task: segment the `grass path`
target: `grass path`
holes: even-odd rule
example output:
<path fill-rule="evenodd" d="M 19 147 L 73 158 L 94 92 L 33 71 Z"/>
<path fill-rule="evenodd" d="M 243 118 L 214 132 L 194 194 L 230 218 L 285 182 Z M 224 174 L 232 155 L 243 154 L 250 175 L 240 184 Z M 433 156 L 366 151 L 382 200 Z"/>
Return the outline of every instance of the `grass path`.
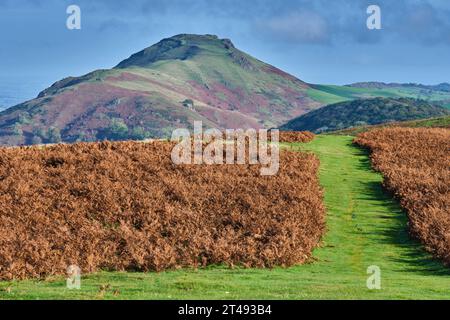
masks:
<path fill-rule="evenodd" d="M 315 263 L 286 269 L 256 270 L 229 269 L 221 267 L 211 267 L 205 270 L 175 271 L 158 274 L 124 273 L 101 273 L 83 277 L 81 290 L 67 290 L 63 279 L 52 279 L 40 282 L 31 281 L 8 283 L 0 283 L 0 288 L 10 288 L 0 291 L 0 298 L 27 299 L 47 298 L 76 299 L 96 298 L 119 299 L 432 299 L 450 299 L 450 270 L 443 268 L 441 264 L 432 260 L 417 243 L 410 240 L 406 231 L 407 219 L 394 200 L 383 193 L 381 186 L 382 177 L 371 170 L 367 154 L 351 144 L 351 137 L 319 136 L 315 141 L 305 146 L 295 147 L 309 150 L 316 153 L 321 159 L 321 183 L 325 190 L 325 201 L 328 211 L 328 232 L 321 247 L 315 250 Z M 366 271 L 371 264 L 381 267 L 382 289 L 373 291 L 366 289 Z M 112 289 L 105 292 L 99 291 L 99 286 L 110 284 Z M 114 289 L 120 289 L 120 294 L 113 295 Z"/>

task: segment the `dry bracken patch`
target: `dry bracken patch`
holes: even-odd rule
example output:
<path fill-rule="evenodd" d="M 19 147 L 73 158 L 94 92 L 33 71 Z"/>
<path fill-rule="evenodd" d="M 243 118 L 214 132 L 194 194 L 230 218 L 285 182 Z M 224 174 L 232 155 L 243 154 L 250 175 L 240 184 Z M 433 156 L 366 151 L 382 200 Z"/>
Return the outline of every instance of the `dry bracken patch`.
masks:
<path fill-rule="evenodd" d="M 170 155 L 173 144 L 164 142 L 139 143 L 129 142 L 116 143 L 104 142 L 44 147 L 0 148 L 0 279 L 40 278 L 64 274 L 69 265 L 78 265 L 84 274 L 100 270 L 135 271 L 158 271 L 187 267 L 200 267 L 213 264 L 237 265 L 251 267 L 289 266 L 307 261 L 325 230 L 325 216 L 318 176 L 319 160 L 311 154 L 283 151 L 280 156 L 280 170 L 277 176 L 264 177 L 259 174 L 260 165 L 173 165 Z"/>
<path fill-rule="evenodd" d="M 450 264 L 450 129 L 427 129 L 389 128 L 387 129 L 378 129 L 359 135 L 355 142 L 362 146 L 369 148 L 372 152 L 372 161 L 375 168 L 383 173 L 385 187 L 397 196 L 408 215 L 411 235 L 422 241 L 428 250 L 447 264 Z"/>
<path fill-rule="evenodd" d="M 315 134 L 311 132 L 307 131 L 280 131 L 280 142 L 289 143 L 297 143 L 295 142 L 307 143 L 313 141 L 315 137 Z"/>

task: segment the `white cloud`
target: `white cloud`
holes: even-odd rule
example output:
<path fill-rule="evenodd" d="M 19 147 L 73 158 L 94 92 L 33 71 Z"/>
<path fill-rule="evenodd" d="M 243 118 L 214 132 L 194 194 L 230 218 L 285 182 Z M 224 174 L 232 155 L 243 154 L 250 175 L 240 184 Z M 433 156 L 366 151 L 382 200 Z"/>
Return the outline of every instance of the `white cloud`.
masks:
<path fill-rule="evenodd" d="M 315 43 L 321 43 L 329 41 L 329 32 L 327 22 L 319 15 L 310 11 L 302 11 L 300 12 L 295 12 L 282 16 L 275 17 L 268 20 L 259 22 L 259 28 L 264 31 L 270 33 L 271 36 L 279 37 L 281 39 L 298 42 Z"/>

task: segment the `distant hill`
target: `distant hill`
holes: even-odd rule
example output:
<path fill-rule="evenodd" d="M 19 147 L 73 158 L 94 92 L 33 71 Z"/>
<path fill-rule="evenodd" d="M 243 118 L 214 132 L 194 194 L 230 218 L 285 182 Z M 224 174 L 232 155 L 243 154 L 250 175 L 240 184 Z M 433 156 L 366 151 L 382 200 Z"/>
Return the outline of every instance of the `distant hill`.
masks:
<path fill-rule="evenodd" d="M 230 40 L 211 35 L 194 35 L 182 34 L 164 40 L 131 56 L 112 69 L 95 71 L 80 77 L 69 77 L 57 82 L 39 94 L 37 98 L 0 112 L 0 144 L 7 145 L 81 141 L 138 139 L 168 137 L 175 128 L 191 128 L 194 120 L 201 120 L 206 127 L 227 128 L 270 128 L 324 105 L 308 96 L 310 85 L 237 49 Z"/>
<path fill-rule="evenodd" d="M 360 82 L 352 84 L 345 86 L 356 88 L 373 88 L 377 89 L 396 88 L 412 88 L 426 90 L 439 91 L 446 92 L 450 92 L 450 83 L 443 83 L 436 85 L 427 85 L 412 83 L 394 83 L 374 82 Z"/>
<path fill-rule="evenodd" d="M 382 82 L 361 82 L 344 86 L 328 85 L 312 85 L 308 92 L 309 96 L 317 101 L 327 104 L 331 104 L 350 100 L 372 98 L 376 97 L 393 98 L 403 97 L 430 101 L 438 103 L 450 109 L 450 84 L 444 83 L 438 85 L 430 86 L 419 84 L 407 84 L 391 83 L 387 84 Z"/>
<path fill-rule="evenodd" d="M 450 111 L 443 107 L 426 101 L 407 98 L 374 98 L 372 99 L 367 99 L 344 102 L 330 105 L 311 112 L 290 121 L 281 127 L 282 130 L 288 130 L 303 131 L 307 130 L 318 133 L 332 131 L 341 130 L 347 128 L 387 123 L 401 121 L 424 119 L 450 115 Z"/>

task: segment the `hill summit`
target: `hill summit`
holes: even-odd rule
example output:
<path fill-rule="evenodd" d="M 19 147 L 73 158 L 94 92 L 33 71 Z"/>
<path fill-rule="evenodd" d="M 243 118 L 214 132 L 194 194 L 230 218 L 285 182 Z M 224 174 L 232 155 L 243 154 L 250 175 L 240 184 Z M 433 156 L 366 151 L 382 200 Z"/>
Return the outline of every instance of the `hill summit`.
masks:
<path fill-rule="evenodd" d="M 233 50 L 234 46 L 230 39 L 220 39 L 214 35 L 199 35 L 181 34 L 170 38 L 164 39 L 158 43 L 135 54 L 118 64 L 115 68 L 144 67 L 151 66 L 154 62 L 165 60 L 186 60 L 191 58 L 198 54 L 203 53 L 209 49 L 215 49 L 220 52 L 220 51 Z"/>
<path fill-rule="evenodd" d="M 237 49 L 230 39 L 221 39 L 214 35 L 201 35 L 181 34 L 163 40 L 125 59 L 112 69 L 94 71 L 80 77 L 69 77 L 57 82 L 40 93 L 37 98 L 0 112 L 0 144 L 7 145 L 81 141 L 137 139 L 168 137 L 175 128 L 191 128 L 194 120 L 201 120 L 206 127 L 227 128 L 269 128 L 277 126 L 294 117 L 299 116 L 322 105 L 308 96 L 310 85 Z"/>

